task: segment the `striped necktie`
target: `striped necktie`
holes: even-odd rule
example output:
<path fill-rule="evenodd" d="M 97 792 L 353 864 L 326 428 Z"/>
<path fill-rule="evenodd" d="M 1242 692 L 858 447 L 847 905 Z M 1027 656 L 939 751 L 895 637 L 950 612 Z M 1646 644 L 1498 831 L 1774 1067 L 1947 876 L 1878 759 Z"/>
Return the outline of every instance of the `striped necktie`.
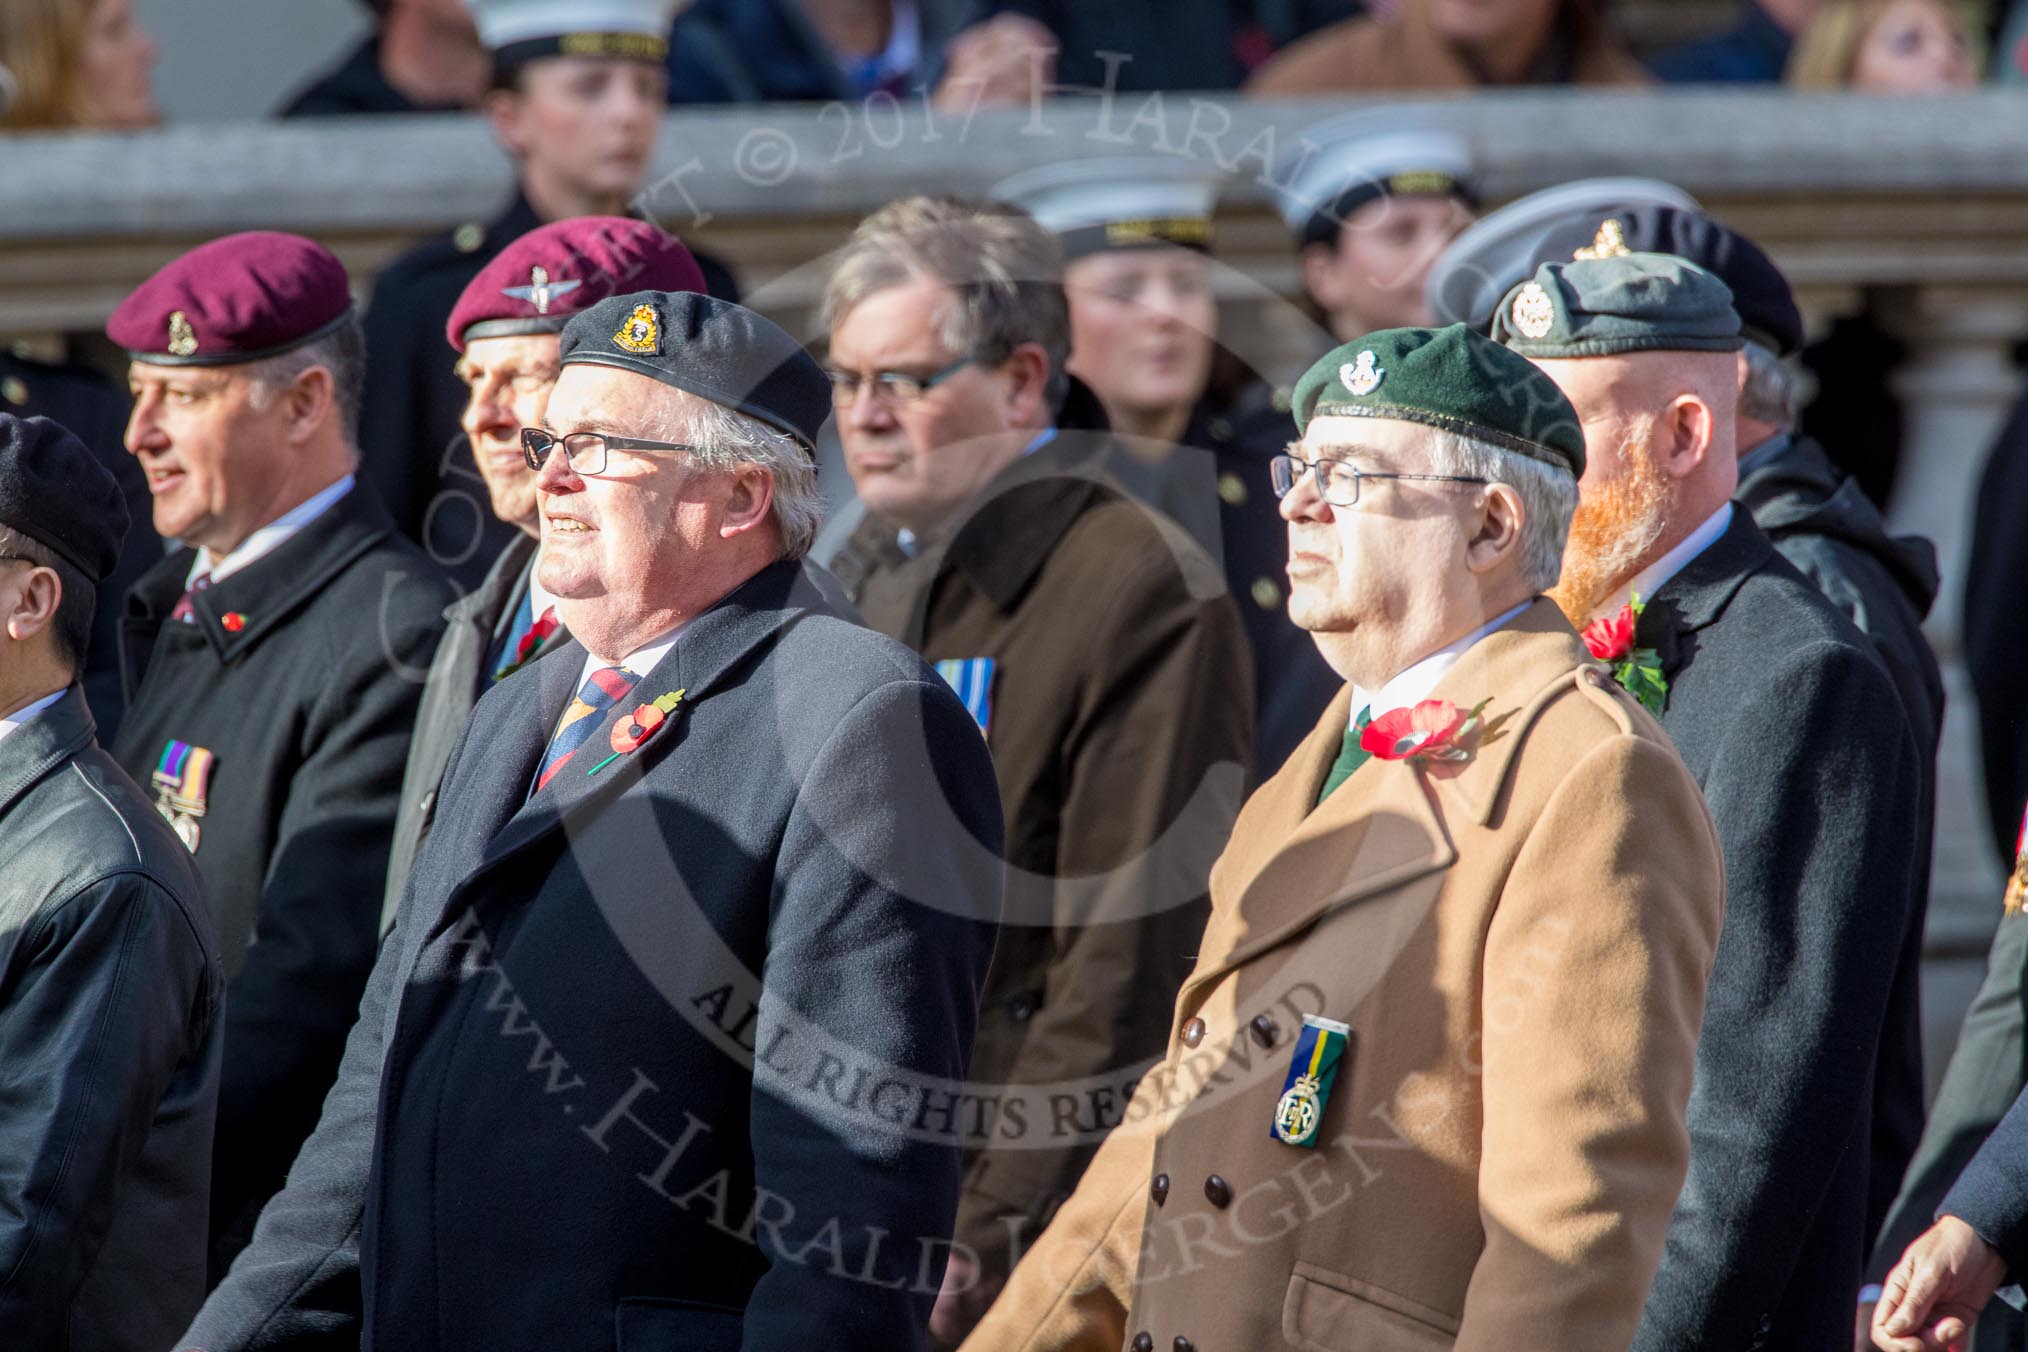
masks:
<path fill-rule="evenodd" d="M 1361 709 L 1357 717 L 1349 724 L 1339 753 L 1326 776 L 1317 800 L 1319 806 L 1358 769 L 1372 757 L 1360 744 L 1361 736 L 1371 721 L 1370 706 Z"/>
<path fill-rule="evenodd" d="M 208 588 L 211 583 L 211 578 L 208 571 L 198 575 L 190 581 L 187 589 L 176 604 L 169 617 L 171 622 L 194 623 L 194 599 L 196 594 Z"/>
<path fill-rule="evenodd" d="M 511 646 L 505 646 L 492 676 L 496 682 L 519 670 L 561 627 L 555 606 L 545 608 L 540 616 L 531 619 Z"/>
<path fill-rule="evenodd" d="M 589 739 L 603 721 L 599 716 L 616 705 L 630 693 L 640 679 L 639 675 L 621 667 L 604 667 L 592 672 L 563 716 L 542 761 L 535 788 L 539 792 Z"/>

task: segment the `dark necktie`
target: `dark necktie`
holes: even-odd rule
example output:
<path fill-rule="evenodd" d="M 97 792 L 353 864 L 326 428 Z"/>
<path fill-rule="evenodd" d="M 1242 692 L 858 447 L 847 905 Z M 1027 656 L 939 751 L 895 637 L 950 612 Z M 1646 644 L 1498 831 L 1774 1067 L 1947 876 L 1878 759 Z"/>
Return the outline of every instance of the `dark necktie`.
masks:
<path fill-rule="evenodd" d="M 1362 709 L 1348 726 L 1341 748 L 1324 781 L 1317 801 L 1319 806 L 1348 779 L 1353 773 L 1372 757 L 1360 744 L 1361 736 L 1371 721 L 1370 706 Z"/>
<path fill-rule="evenodd" d="M 536 791 L 541 791 L 604 722 L 600 716 L 631 693 L 639 679 L 638 675 L 622 667 L 604 667 L 592 672 L 565 713 L 543 759 L 536 783 Z"/>

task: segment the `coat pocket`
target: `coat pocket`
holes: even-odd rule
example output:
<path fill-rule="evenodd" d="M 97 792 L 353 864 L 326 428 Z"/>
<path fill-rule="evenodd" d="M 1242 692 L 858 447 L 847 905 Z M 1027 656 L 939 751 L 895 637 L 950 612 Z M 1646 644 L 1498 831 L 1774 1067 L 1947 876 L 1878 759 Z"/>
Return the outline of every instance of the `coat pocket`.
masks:
<path fill-rule="evenodd" d="M 1375 1285 L 1298 1261 L 1287 1286 L 1283 1314 L 1283 1334 L 1288 1341 L 1305 1352 L 1440 1352 L 1454 1347 L 1459 1324 L 1456 1318 Z"/>
<path fill-rule="evenodd" d="M 636 1298 L 619 1301 L 616 1311 L 616 1352 L 739 1352 L 743 1329 L 743 1311 L 733 1308 L 692 1301 L 664 1298 Z"/>

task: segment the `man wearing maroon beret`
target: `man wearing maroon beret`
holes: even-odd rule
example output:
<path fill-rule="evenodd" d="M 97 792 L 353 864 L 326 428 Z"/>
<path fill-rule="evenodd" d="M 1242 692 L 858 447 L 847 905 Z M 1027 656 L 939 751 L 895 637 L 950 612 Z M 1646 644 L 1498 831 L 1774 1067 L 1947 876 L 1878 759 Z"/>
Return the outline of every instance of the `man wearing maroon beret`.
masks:
<path fill-rule="evenodd" d="M 461 422 L 495 519 L 515 529 L 477 588 L 444 612 L 449 627 L 430 667 L 405 773 L 383 901 L 382 928 L 391 922 L 417 851 L 433 817 L 440 780 L 474 703 L 492 684 L 569 641 L 553 597 L 533 579 L 540 531 L 536 475 L 526 462 L 520 431 L 539 426 L 560 368 L 560 336 L 569 318 L 613 295 L 637 291 L 702 292 L 706 283 L 695 259 L 682 243 L 651 224 L 626 218 L 586 217 L 540 227 L 510 245 L 468 285 L 450 316 L 446 337 L 460 358 L 455 369 L 470 393 Z"/>
<path fill-rule="evenodd" d="M 343 266 L 324 248 L 294 235 L 258 232 L 217 239 L 170 263 L 124 301 L 108 322 L 107 335 L 129 351 L 134 406 L 125 441 L 147 476 L 156 531 L 182 543 L 129 593 L 121 628 L 122 675 L 129 707 L 112 752 L 190 849 L 212 904 L 229 990 L 212 1193 L 213 1278 L 239 1246 L 316 1118 L 375 953 L 378 913 L 398 792 L 423 678 L 454 592 L 419 550 L 400 538 L 376 494 L 353 477 L 363 342 Z"/>
<path fill-rule="evenodd" d="M 483 104 L 497 139 L 517 164 L 516 196 L 491 223 L 469 222 L 416 248 L 389 265 L 376 282 L 365 321 L 370 355 L 362 417 L 363 475 L 382 493 L 403 533 L 417 541 L 465 590 L 477 586 L 514 531 L 492 515 L 459 425 L 467 393 L 437 346 L 437 336 L 468 286 L 508 245 L 545 223 L 626 212 L 647 182 L 666 105 L 668 38 L 677 0 L 470 0 L 482 41 L 492 57 L 492 86 Z M 712 259 L 699 259 L 713 295 L 737 299 L 732 274 Z"/>

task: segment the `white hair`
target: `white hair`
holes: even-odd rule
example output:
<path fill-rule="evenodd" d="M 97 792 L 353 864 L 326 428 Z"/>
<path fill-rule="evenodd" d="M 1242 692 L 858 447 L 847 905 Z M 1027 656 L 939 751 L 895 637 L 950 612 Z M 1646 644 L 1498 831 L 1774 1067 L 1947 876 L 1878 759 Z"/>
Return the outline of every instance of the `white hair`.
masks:
<path fill-rule="evenodd" d="M 1521 500 L 1523 516 L 1520 535 L 1524 578 L 1533 590 L 1545 593 L 1559 582 L 1568 532 L 1579 498 L 1577 477 L 1567 469 L 1460 434 L 1437 430 L 1427 439 L 1428 453 L 1432 473 L 1481 478 L 1510 487 Z"/>
<path fill-rule="evenodd" d="M 818 488 L 815 461 L 795 438 L 749 415 L 699 397 L 683 395 L 680 407 L 669 411 L 659 438 L 693 445 L 695 461 L 711 469 L 730 472 L 751 464 L 768 470 L 773 478 L 771 513 L 783 540 L 783 559 L 799 560 L 809 552 L 822 526 L 825 503 Z"/>
<path fill-rule="evenodd" d="M 1798 419 L 1803 402 L 1802 378 L 1796 369 L 1763 344 L 1749 340 L 1745 344 L 1746 373 L 1741 388 L 1738 410 L 1739 416 L 1786 431 L 1792 428 Z"/>

